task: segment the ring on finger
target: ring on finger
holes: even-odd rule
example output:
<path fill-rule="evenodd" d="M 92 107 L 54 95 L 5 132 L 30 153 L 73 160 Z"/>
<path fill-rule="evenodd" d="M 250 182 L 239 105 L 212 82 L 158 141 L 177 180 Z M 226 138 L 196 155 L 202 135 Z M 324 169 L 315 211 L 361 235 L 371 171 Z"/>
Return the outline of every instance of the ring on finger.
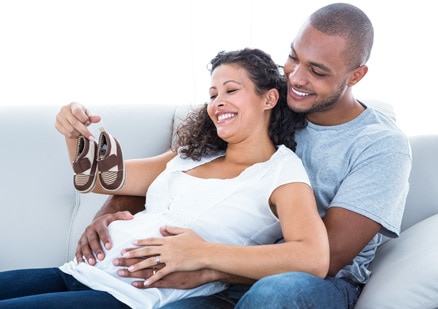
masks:
<path fill-rule="evenodd" d="M 152 269 L 152 273 L 154 276 L 157 272 L 157 269 L 155 268 Z"/>
<path fill-rule="evenodd" d="M 155 261 L 157 265 L 160 264 L 160 257 L 159 256 L 155 256 Z"/>

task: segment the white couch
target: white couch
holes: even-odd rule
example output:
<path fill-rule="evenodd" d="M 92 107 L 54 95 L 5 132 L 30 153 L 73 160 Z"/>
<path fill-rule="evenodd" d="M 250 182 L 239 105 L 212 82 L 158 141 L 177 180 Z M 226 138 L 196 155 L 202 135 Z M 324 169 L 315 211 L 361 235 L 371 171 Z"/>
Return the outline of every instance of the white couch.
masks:
<path fill-rule="evenodd" d="M 71 167 L 68 161 L 63 137 L 54 128 L 55 116 L 61 107 L 53 106 L 0 106 L 0 140 L 4 142 L 0 149 L 0 209 L 0 270 L 20 268 L 58 266 L 71 259 L 74 255 L 78 237 L 105 200 L 106 196 L 91 194 L 78 194 L 73 188 Z M 403 231 L 400 238 L 387 241 L 378 251 L 376 259 L 372 264 L 373 273 L 360 298 L 356 308 L 438 308 L 438 135 L 410 136 L 413 154 L 413 167 L 410 179 L 411 185 L 402 226 Z M 118 139 L 123 147 L 125 159 L 156 155 L 169 148 L 174 124 L 186 113 L 189 106 L 167 105 L 121 105 L 92 107 L 93 111 L 103 116 L 105 128 Z"/>

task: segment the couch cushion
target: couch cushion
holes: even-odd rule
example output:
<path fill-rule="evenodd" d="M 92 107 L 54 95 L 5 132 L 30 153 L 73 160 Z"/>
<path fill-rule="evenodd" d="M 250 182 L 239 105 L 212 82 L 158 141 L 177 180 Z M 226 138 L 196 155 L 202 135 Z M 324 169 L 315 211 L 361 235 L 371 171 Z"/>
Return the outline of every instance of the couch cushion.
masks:
<path fill-rule="evenodd" d="M 375 261 L 371 264 L 372 275 L 365 287 L 355 308 L 355 309 L 414 308 L 438 308 L 438 286 L 437 282 L 438 274 L 438 237 L 438 214 L 422 221 L 403 232 L 398 239 L 389 240 L 378 249 Z"/>

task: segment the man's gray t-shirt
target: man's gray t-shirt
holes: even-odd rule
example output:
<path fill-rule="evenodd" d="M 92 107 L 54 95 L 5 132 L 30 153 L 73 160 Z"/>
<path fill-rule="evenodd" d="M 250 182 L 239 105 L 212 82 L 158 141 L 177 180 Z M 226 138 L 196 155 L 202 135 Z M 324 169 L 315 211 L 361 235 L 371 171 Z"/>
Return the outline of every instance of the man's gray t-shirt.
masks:
<path fill-rule="evenodd" d="M 307 127 L 296 134 L 297 148 L 296 153 L 301 158 L 309 176 L 316 198 L 319 212 L 322 218 L 330 207 L 341 207 L 365 216 L 382 225 L 382 229 L 351 263 L 342 269 L 336 276 L 341 277 L 347 277 L 357 282 L 366 283 L 370 275 L 368 266 L 373 259 L 378 245 L 382 242 L 382 235 L 393 237 L 398 237 L 408 189 L 408 180 L 411 164 L 411 154 L 408 140 L 391 119 L 372 108 L 368 108 L 355 119 L 345 124 L 333 126 L 319 126 L 309 122 Z"/>

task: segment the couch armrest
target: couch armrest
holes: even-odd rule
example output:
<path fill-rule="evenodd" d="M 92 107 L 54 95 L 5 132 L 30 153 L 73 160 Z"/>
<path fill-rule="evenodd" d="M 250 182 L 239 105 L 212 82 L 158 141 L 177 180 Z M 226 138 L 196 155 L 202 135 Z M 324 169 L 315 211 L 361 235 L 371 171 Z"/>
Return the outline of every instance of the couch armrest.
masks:
<path fill-rule="evenodd" d="M 438 274 L 438 213 L 414 225 L 402 233 L 399 238 L 389 240 L 378 249 L 375 259 L 371 266 L 372 274 L 361 295 L 355 309 L 396 308 L 438 308 L 438 286 L 437 282 Z"/>

